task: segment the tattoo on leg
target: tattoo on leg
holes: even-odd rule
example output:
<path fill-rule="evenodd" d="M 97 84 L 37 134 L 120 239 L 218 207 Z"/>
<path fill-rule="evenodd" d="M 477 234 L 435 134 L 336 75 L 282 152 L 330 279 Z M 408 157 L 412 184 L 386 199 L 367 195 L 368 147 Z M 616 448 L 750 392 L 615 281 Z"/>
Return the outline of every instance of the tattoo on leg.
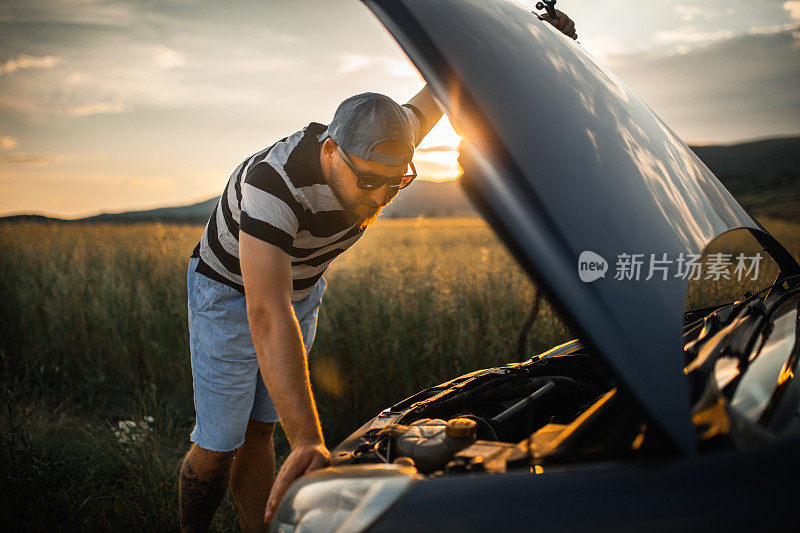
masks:
<path fill-rule="evenodd" d="M 181 527 L 182 531 L 207 531 L 209 527 L 214 514 L 226 491 L 230 467 L 229 465 L 207 481 L 201 481 L 187 460 L 184 463 L 180 473 L 180 501 Z"/>

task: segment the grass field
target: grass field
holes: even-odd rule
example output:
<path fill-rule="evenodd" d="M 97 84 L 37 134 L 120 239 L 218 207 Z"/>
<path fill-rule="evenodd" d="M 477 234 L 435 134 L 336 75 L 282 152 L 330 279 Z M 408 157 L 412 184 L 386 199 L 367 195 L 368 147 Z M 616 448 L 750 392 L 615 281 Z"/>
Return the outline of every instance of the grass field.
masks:
<path fill-rule="evenodd" d="M 6 524 L 14 530 L 177 529 L 177 469 L 194 419 L 187 343 L 185 277 L 189 254 L 203 230 L 198 226 L 134 225 L 130 226 L 19 224 L 0 226 L 0 405 L 0 495 Z M 515 360 L 517 336 L 529 307 L 533 287 L 483 222 L 477 219 L 383 220 L 331 267 L 310 364 L 327 442 L 332 446 L 381 409 L 422 388 L 469 371 Z M 571 337 L 545 303 L 530 337 L 529 352 L 536 353 Z M 747 288 L 732 282 L 689 287 L 689 305 L 693 307 L 729 300 Z M 767 221 L 766 225 L 797 257 L 800 251 L 800 225 Z M 228 498 L 214 521 L 218 531 L 236 530 L 235 510 Z M 726 251 L 750 251 L 741 237 L 732 236 L 725 244 Z M 286 453 L 286 442 L 279 436 L 279 454 Z"/>

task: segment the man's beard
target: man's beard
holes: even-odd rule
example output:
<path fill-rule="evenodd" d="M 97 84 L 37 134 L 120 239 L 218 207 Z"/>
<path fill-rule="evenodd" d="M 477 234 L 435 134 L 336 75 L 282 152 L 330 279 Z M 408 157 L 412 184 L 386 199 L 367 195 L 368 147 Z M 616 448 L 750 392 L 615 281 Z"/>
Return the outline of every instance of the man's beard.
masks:
<path fill-rule="evenodd" d="M 376 221 L 381 213 L 382 208 L 380 207 L 371 214 L 372 215 L 367 216 L 360 224 L 360 229 L 364 229 Z"/>
<path fill-rule="evenodd" d="M 346 197 L 341 193 L 342 189 L 341 183 L 343 178 L 335 167 L 330 169 L 329 180 L 329 184 L 340 204 L 342 205 L 347 223 L 352 226 L 360 222 L 360 228 L 364 229 L 376 221 L 380 215 L 382 207 L 379 207 L 370 213 L 365 217 L 358 212 L 359 206 L 364 206 L 361 200 Z"/>

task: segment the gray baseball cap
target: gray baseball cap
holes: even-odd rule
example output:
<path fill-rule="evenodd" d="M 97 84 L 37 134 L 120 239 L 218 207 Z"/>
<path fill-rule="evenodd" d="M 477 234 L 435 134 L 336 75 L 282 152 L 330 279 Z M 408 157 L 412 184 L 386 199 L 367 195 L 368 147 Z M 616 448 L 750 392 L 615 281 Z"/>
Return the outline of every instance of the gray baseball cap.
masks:
<path fill-rule="evenodd" d="M 346 152 L 362 159 L 383 163 L 389 166 L 401 166 L 412 160 L 416 140 L 419 130 L 419 125 L 412 111 L 399 105 L 389 97 L 381 94 L 368 92 L 347 98 L 338 107 L 327 131 L 320 136 L 318 140 L 323 141 L 329 137 Z M 383 153 L 375 149 L 377 145 L 388 141 L 394 141 L 403 144 L 407 149 L 403 155 Z"/>

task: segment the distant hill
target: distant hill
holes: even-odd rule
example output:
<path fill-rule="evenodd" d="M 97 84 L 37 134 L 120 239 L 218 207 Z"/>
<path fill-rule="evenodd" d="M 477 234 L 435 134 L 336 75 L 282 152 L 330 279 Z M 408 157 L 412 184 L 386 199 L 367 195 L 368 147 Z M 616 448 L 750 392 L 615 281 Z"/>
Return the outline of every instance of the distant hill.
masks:
<path fill-rule="evenodd" d="M 196 224 L 205 223 L 219 198 L 215 197 L 204 201 L 185 206 L 169 207 L 117 213 L 108 213 L 77 219 L 64 219 L 30 214 L 14 215 L 0 218 L 0 222 L 52 222 L 75 223 L 95 222 L 116 223 L 131 223 L 154 222 L 173 223 Z"/>
<path fill-rule="evenodd" d="M 219 199 L 215 197 L 207 200 L 186 206 L 158 208 L 149 210 L 133 211 L 118 213 L 106 213 L 82 219 L 82 221 L 95 222 L 158 222 L 187 223 L 191 224 L 198 223 L 205 223 Z"/>
<path fill-rule="evenodd" d="M 4 217 L 0 217 L 0 222 L 70 222 L 69 220 L 32 214 L 23 214 L 19 215 L 13 215 Z"/>
<path fill-rule="evenodd" d="M 384 209 L 382 216 L 392 218 L 408 218 L 420 216 L 437 217 L 466 216 L 475 216 L 477 213 L 463 191 L 458 181 L 437 182 L 418 180 L 396 197 L 391 204 Z"/>
<path fill-rule="evenodd" d="M 800 220 L 800 137 L 762 140 L 727 146 L 692 146 L 695 152 L 740 202 L 755 215 Z M 472 216 L 476 213 L 457 181 L 437 182 L 418 180 L 413 186 L 403 192 L 384 211 L 383 216 L 393 218 L 425 216 L 431 217 Z M 217 197 L 191 205 L 116 213 L 106 213 L 70 222 L 110 222 L 119 223 L 156 222 L 202 224 L 206 222 L 217 201 Z M 0 221 L 64 221 L 37 215 L 18 215 L 0 218 Z"/>
<path fill-rule="evenodd" d="M 800 220 L 800 138 L 796 137 L 751 142 L 729 146 L 701 146 L 692 148 L 698 156 L 715 174 L 742 205 L 756 215 L 787 219 Z"/>
<path fill-rule="evenodd" d="M 691 147 L 701 160 L 718 176 L 757 174 L 772 174 L 789 172 L 800 173 L 800 136 L 791 138 L 781 138 L 756 141 L 733 145 L 720 146 L 716 145 Z"/>

